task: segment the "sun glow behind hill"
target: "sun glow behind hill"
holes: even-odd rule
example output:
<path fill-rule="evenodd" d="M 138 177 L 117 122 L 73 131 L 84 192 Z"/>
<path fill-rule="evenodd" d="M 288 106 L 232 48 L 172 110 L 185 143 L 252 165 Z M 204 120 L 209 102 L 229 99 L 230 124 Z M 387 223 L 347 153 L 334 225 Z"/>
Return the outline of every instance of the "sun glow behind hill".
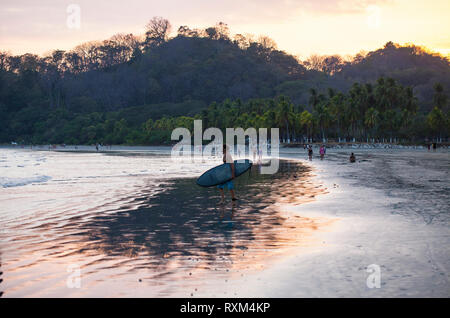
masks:
<path fill-rule="evenodd" d="M 71 2 L 49 0 L 37 3 L 31 0 L 14 1 L 6 0 L 0 3 L 0 47 L 14 54 L 33 53 L 41 54 L 54 49 L 68 50 L 83 42 L 108 38 L 117 32 L 143 34 L 145 25 L 152 16 L 163 16 L 171 21 L 174 33 L 180 25 L 202 28 L 213 25 L 220 20 L 230 25 L 232 33 L 267 35 L 277 42 L 280 49 L 292 54 L 306 57 L 313 53 L 322 54 L 354 54 L 362 50 L 368 51 L 381 47 L 388 41 L 399 43 L 414 43 L 426 46 L 447 56 L 450 51 L 450 20 L 448 16 L 450 9 L 450 1 L 438 0 L 427 2 L 416 0 L 372 0 L 360 1 L 352 0 L 294 1 L 248 0 L 244 2 L 236 0 L 224 1 L 208 1 L 194 0 L 188 3 L 174 0 L 169 0 L 162 3 L 152 0 L 136 0 L 126 4 L 118 0 L 93 2 L 86 0 L 77 1 L 81 9 L 81 28 L 76 30 L 67 27 L 67 7 Z"/>
<path fill-rule="evenodd" d="M 438 52 L 440 54 L 445 57 L 449 58 L 450 60 L 450 48 L 445 48 L 447 49 L 435 49 L 434 51 Z"/>

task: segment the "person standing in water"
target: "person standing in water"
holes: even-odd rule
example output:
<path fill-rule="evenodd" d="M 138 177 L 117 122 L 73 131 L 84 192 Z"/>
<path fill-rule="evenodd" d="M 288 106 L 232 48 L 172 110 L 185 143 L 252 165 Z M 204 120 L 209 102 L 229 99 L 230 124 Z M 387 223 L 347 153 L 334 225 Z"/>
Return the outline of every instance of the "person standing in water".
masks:
<path fill-rule="evenodd" d="M 349 160 L 350 160 L 350 163 L 355 163 L 356 162 L 356 158 L 354 154 L 355 153 L 351 153 Z"/>
<path fill-rule="evenodd" d="M 320 148 L 319 153 L 320 151 L 320 156 L 321 160 L 323 160 L 325 153 L 325 147 L 323 144 Z"/>
<path fill-rule="evenodd" d="M 313 152 L 312 145 L 309 145 L 308 150 L 309 161 L 310 160 L 312 160 Z"/>
<path fill-rule="evenodd" d="M 221 199 L 218 204 L 223 204 L 225 200 L 224 193 L 224 188 L 227 187 L 230 192 L 232 197 L 232 201 L 236 201 L 237 199 L 235 195 L 234 189 L 234 185 L 233 180 L 231 180 L 217 186 L 219 190 L 221 195 Z M 228 147 L 225 143 L 223 146 L 223 162 L 230 165 L 232 175 L 232 179 L 236 178 L 235 177 L 235 172 L 234 161 L 229 151 Z"/>

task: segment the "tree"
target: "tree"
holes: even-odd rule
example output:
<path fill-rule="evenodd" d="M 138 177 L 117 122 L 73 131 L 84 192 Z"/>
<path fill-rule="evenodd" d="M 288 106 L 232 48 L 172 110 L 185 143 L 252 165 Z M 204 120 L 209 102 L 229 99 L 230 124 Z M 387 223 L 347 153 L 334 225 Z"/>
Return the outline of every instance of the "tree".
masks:
<path fill-rule="evenodd" d="M 277 45 L 275 41 L 269 37 L 267 36 L 261 36 L 258 38 L 258 42 L 262 47 L 264 49 L 270 51 L 276 50 L 277 49 Z"/>
<path fill-rule="evenodd" d="M 0 71 L 7 71 L 9 68 L 9 63 L 10 55 L 8 52 L 4 51 L 0 51 Z"/>
<path fill-rule="evenodd" d="M 287 138 L 285 139 L 290 139 L 290 134 L 289 127 L 293 122 L 294 118 L 293 113 L 293 106 L 287 98 L 283 96 L 278 97 L 278 101 L 276 113 L 276 121 L 280 127 L 281 128 L 285 128 L 286 132 L 285 137 Z"/>
<path fill-rule="evenodd" d="M 305 110 L 300 115 L 300 124 L 304 127 L 305 127 L 307 138 L 311 137 L 314 121 L 312 114 Z"/>
<path fill-rule="evenodd" d="M 312 108 L 315 108 L 319 102 L 319 99 L 318 94 L 316 89 L 312 88 L 310 90 L 310 94 L 309 103 Z"/>
<path fill-rule="evenodd" d="M 145 45 L 147 49 L 153 46 L 159 46 L 163 43 L 167 41 L 171 30 L 171 25 L 168 20 L 161 17 L 153 17 L 146 26 L 145 39 Z"/>
<path fill-rule="evenodd" d="M 329 107 L 326 106 L 325 102 L 320 102 L 322 103 L 318 103 L 314 109 L 313 113 L 313 117 L 317 123 L 320 129 L 321 133 L 322 140 L 325 140 L 326 136 L 325 133 L 326 127 L 327 129 L 331 121 L 331 117 Z"/>
<path fill-rule="evenodd" d="M 240 34 L 237 34 L 234 36 L 233 43 L 241 49 L 247 49 L 250 44 L 249 41 L 244 35 Z"/>
<path fill-rule="evenodd" d="M 379 118 L 379 113 L 374 107 L 370 107 L 366 112 L 365 114 L 364 123 L 367 129 L 371 131 L 371 136 L 372 138 L 375 137 L 375 131 L 378 124 Z"/>
<path fill-rule="evenodd" d="M 207 36 L 208 37 L 213 40 L 229 40 L 229 29 L 227 24 L 222 22 L 218 22 L 214 27 L 210 27 L 204 30 Z"/>
<path fill-rule="evenodd" d="M 327 56 L 322 59 L 321 71 L 326 73 L 330 75 L 333 75 L 341 71 L 342 68 L 344 63 L 342 57 L 338 55 L 330 55 L 332 56 Z"/>
<path fill-rule="evenodd" d="M 448 98 L 446 94 L 444 92 L 444 88 L 442 84 L 440 83 L 435 83 L 433 86 L 434 92 L 433 101 L 434 105 L 440 109 L 445 111 L 448 105 L 447 104 Z"/>
<path fill-rule="evenodd" d="M 312 54 L 307 60 L 303 62 L 303 64 L 307 69 L 311 70 L 322 71 L 323 65 L 323 57 L 319 55 L 315 54 Z"/>
<path fill-rule="evenodd" d="M 434 134 L 434 135 L 440 139 L 442 139 L 442 134 L 445 128 L 448 127 L 448 123 L 441 109 L 439 109 L 436 105 L 428 115 L 427 118 L 427 122 L 431 130 Z"/>

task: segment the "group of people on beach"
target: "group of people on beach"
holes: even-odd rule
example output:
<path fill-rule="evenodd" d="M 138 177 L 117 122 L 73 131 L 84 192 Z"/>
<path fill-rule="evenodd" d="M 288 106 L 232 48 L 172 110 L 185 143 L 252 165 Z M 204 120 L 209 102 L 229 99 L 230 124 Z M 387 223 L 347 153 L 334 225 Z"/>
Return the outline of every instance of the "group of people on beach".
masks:
<path fill-rule="evenodd" d="M 308 150 L 308 154 L 309 160 L 312 160 L 313 153 L 313 149 L 311 143 L 310 145 L 306 145 L 305 143 L 304 148 Z M 323 160 L 325 156 L 326 152 L 326 147 L 325 145 L 321 145 L 319 149 L 320 159 Z"/>
<path fill-rule="evenodd" d="M 313 148 L 311 144 L 304 144 L 302 148 L 307 149 L 309 160 L 312 160 L 313 154 Z M 326 146 L 323 144 L 322 144 L 319 149 L 319 151 L 320 159 L 323 160 L 326 154 Z M 353 152 L 352 152 L 349 158 L 350 163 L 352 163 L 356 162 L 356 158 Z"/>
<path fill-rule="evenodd" d="M 235 195 L 233 179 L 235 178 L 235 173 L 234 162 L 227 145 L 223 144 L 223 163 L 229 163 L 232 173 L 232 180 L 229 181 L 223 184 L 218 185 L 217 188 L 219 189 L 221 197 L 219 204 L 223 204 L 225 202 L 224 189 L 227 188 L 230 192 L 233 201 L 237 201 L 236 195 Z M 304 144 L 304 149 L 307 149 L 308 153 L 309 160 L 312 160 L 313 154 L 313 148 L 311 144 Z M 253 151 L 253 159 L 256 163 L 256 158 L 258 153 L 258 159 L 261 164 L 262 151 L 255 148 Z M 326 147 L 323 143 L 319 149 L 320 160 L 323 160 L 326 154 Z M 350 163 L 356 163 L 356 155 L 352 152 L 349 158 Z M 238 155 L 240 156 L 240 151 L 238 151 Z"/>
<path fill-rule="evenodd" d="M 434 142 L 430 144 L 427 144 L 428 151 L 432 150 L 431 149 L 432 147 L 433 151 L 436 151 L 437 147 L 437 143 L 435 142 Z"/>

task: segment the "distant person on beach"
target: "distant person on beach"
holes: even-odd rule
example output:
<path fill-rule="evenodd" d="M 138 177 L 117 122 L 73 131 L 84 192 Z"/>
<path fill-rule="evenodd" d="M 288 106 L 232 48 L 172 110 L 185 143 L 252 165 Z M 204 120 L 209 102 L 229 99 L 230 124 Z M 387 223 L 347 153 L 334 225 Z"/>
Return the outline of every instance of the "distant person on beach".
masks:
<path fill-rule="evenodd" d="M 431 145 L 429 144 L 427 146 L 429 152 L 431 149 Z"/>
<path fill-rule="evenodd" d="M 232 201 L 236 201 L 237 199 L 235 195 L 234 188 L 234 184 L 232 180 L 229 181 L 224 183 L 217 186 L 219 190 L 221 195 L 221 199 L 218 204 L 223 204 L 225 200 L 224 195 L 224 188 L 227 187 L 230 192 L 232 197 Z M 223 147 L 223 162 L 229 164 L 232 172 L 232 179 L 236 178 L 235 177 L 235 171 L 234 162 L 232 157 L 226 144 L 224 144 Z"/>
<path fill-rule="evenodd" d="M 350 158 L 349 159 L 351 163 L 355 163 L 356 162 L 356 158 L 354 154 L 355 153 L 351 153 Z"/>
<path fill-rule="evenodd" d="M 325 146 L 323 145 L 321 146 L 319 151 L 321 160 L 323 160 L 326 150 L 325 152 Z"/>
<path fill-rule="evenodd" d="M 96 150 L 98 153 L 99 149 L 99 144 L 96 144 Z"/>
<path fill-rule="evenodd" d="M 308 152 L 309 160 L 312 160 L 313 152 L 312 145 L 309 145 L 308 148 Z"/>
<path fill-rule="evenodd" d="M 432 147 L 434 151 L 437 149 L 437 145 L 436 142 L 433 142 Z"/>

